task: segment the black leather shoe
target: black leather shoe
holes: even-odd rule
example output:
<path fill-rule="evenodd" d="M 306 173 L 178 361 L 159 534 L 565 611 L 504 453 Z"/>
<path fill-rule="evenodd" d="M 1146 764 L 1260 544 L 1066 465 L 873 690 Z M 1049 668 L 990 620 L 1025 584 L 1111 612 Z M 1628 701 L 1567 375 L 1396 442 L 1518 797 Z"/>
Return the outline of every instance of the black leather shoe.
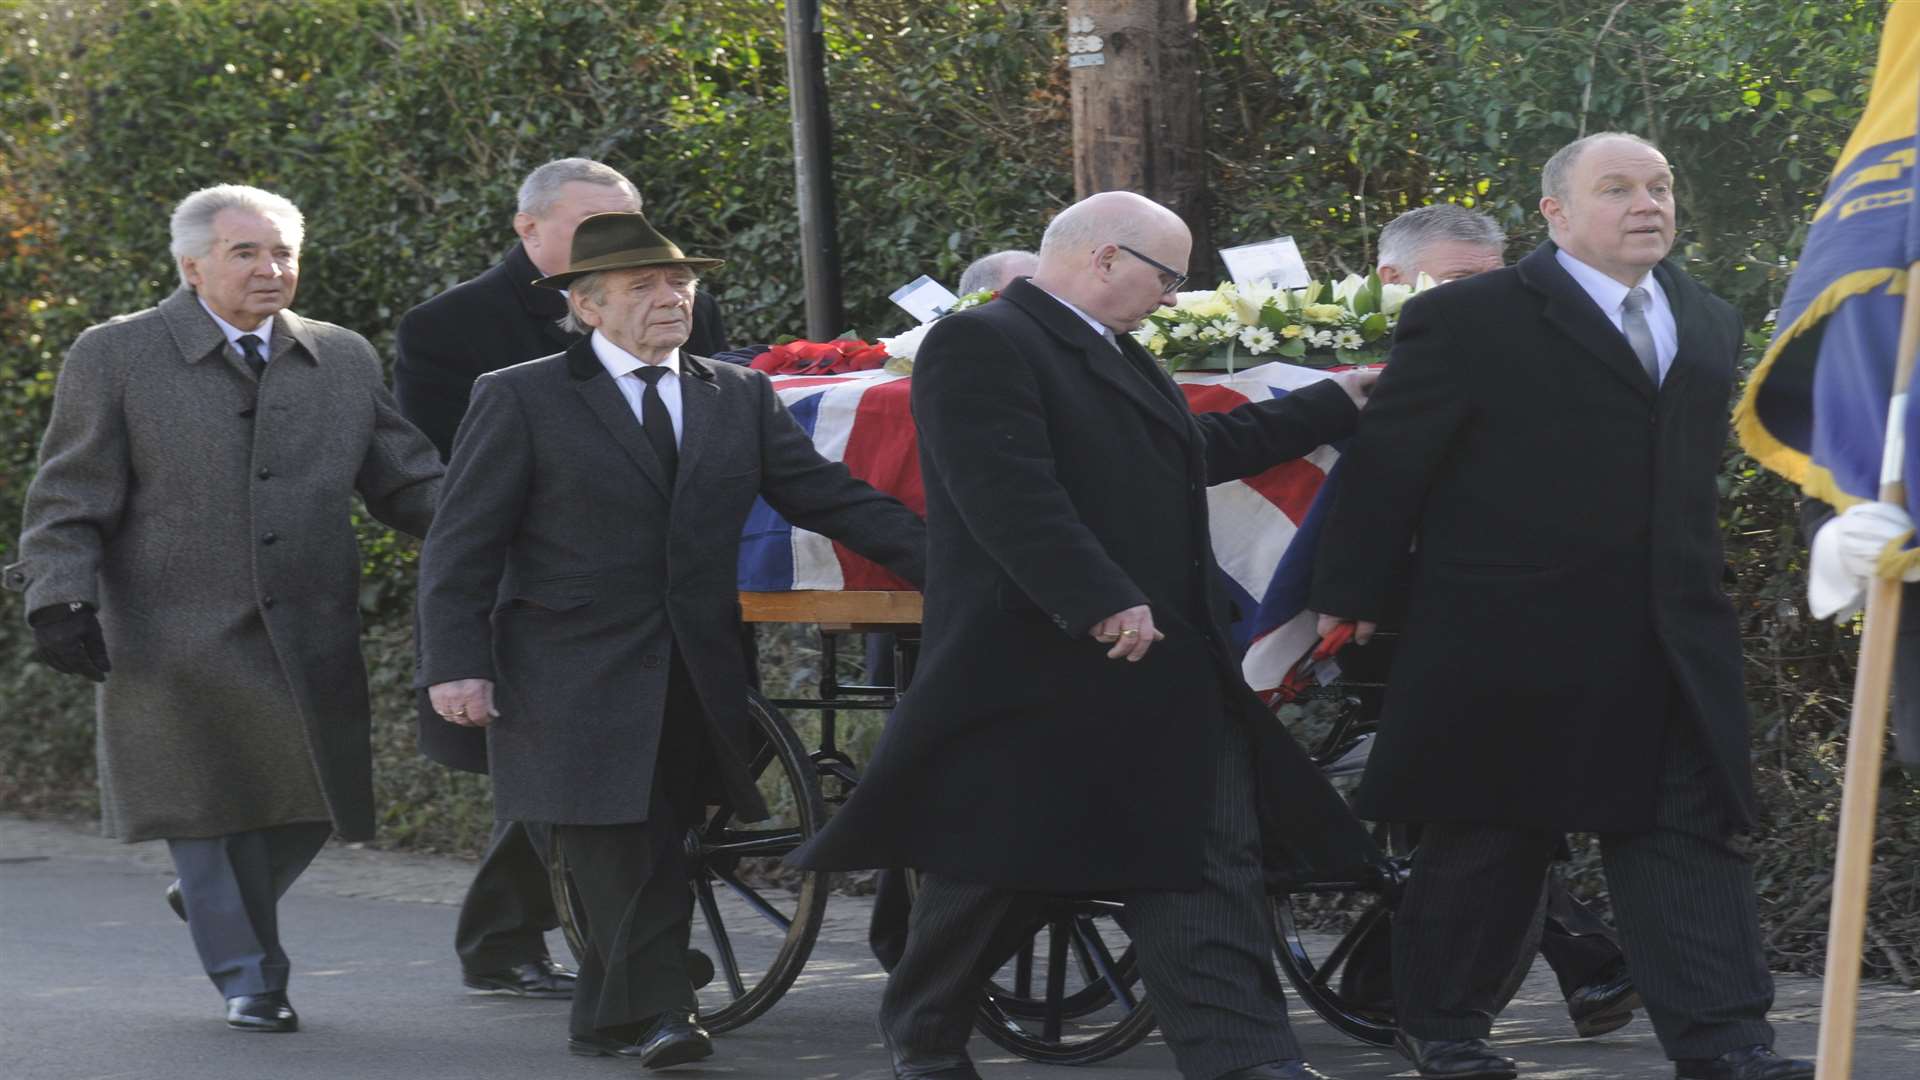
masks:
<path fill-rule="evenodd" d="M 1324 1074 L 1315 1069 L 1302 1059 L 1283 1062 L 1276 1061 L 1232 1071 L 1217 1080 L 1332 1080 Z"/>
<path fill-rule="evenodd" d="M 548 958 L 501 970 L 482 973 L 465 972 L 463 982 L 469 989 L 484 993 L 501 993 L 541 999 L 569 999 L 573 996 L 576 979 L 575 973 Z"/>
<path fill-rule="evenodd" d="M 690 985 L 695 990 L 701 989 L 711 983 L 715 975 L 715 967 L 711 959 L 700 949 L 687 949 L 687 966 Z"/>
<path fill-rule="evenodd" d="M 1567 1010 L 1580 1038 L 1590 1038 L 1616 1030 L 1631 1022 L 1635 1010 L 1642 1007 L 1642 1002 L 1625 968 L 1620 966 L 1612 976 L 1603 977 L 1576 989 L 1567 999 Z"/>
<path fill-rule="evenodd" d="M 1725 1053 L 1713 1059 L 1680 1059 L 1676 1061 L 1676 1080 L 1814 1080 L 1816 1070 L 1814 1061 L 1779 1057 L 1770 1047 L 1758 1045 Z"/>
<path fill-rule="evenodd" d="M 1511 1059 L 1494 1054 L 1486 1040 L 1479 1038 L 1452 1040 L 1422 1040 L 1399 1031 L 1395 1038 L 1396 1047 L 1413 1063 L 1421 1077 L 1440 1078 L 1447 1080 L 1513 1080 L 1517 1075 L 1516 1063 Z"/>
<path fill-rule="evenodd" d="M 882 1044 L 888 1051 L 895 1080 L 982 1080 L 962 1047 L 958 1053 L 916 1057 L 909 1057 L 896 1050 L 887 1035 L 884 1025 L 876 1022 Z"/>
<path fill-rule="evenodd" d="M 227 999 L 226 1021 L 229 1027 L 243 1031 L 261 1033 L 284 1033 L 298 1031 L 298 1018 L 284 991 L 271 991 L 255 995 L 242 995 Z"/>
<path fill-rule="evenodd" d="M 164 894 L 166 901 L 171 909 L 182 922 L 186 922 L 188 918 L 182 894 L 180 881 L 176 879 L 167 886 Z"/>
<path fill-rule="evenodd" d="M 663 1014 L 634 1042 L 596 1035 L 575 1035 L 569 1037 L 569 1052 L 583 1056 L 608 1056 L 635 1061 L 648 1068 L 658 1069 L 705 1059 L 713 1053 L 711 1036 L 691 1014 Z"/>

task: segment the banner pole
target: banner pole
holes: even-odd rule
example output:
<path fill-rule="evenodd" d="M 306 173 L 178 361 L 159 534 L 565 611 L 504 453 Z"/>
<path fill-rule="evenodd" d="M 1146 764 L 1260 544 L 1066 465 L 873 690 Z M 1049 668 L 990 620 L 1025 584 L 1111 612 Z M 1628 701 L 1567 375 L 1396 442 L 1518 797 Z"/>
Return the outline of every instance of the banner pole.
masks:
<path fill-rule="evenodd" d="M 1904 582 L 1874 577 L 1869 584 L 1854 692 L 1830 912 L 1815 1080 L 1847 1080 L 1851 1077 L 1878 800 L 1895 650 Z M 1907 286 L 1888 421 L 1887 444 L 1878 499 L 1905 508 L 1905 488 L 1900 470 L 1904 437 L 1904 405 L 1920 344 L 1920 261 L 1907 268 Z"/>

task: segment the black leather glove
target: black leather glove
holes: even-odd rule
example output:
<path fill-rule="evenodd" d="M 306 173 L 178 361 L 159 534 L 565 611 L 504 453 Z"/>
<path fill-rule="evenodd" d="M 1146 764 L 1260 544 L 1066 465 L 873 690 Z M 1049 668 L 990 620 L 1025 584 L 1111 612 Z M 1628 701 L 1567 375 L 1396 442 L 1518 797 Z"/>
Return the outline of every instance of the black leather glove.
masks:
<path fill-rule="evenodd" d="M 36 659 L 61 673 L 80 676 L 97 683 L 103 682 L 111 668 L 101 628 L 94 609 L 83 603 L 53 605 L 34 610 L 28 620 L 36 639 Z"/>

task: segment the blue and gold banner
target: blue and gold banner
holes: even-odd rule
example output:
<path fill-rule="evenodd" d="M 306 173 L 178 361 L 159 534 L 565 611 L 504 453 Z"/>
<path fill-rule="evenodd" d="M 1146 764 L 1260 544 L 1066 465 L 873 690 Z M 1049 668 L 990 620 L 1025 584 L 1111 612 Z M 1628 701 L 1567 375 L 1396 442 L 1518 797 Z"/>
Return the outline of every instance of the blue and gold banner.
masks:
<path fill-rule="evenodd" d="M 1905 476 L 1920 479 L 1913 456 L 1920 430 L 1909 416 L 1905 449 L 1885 447 L 1892 382 L 1909 266 L 1920 258 L 1920 203 L 1916 203 L 1916 124 L 1920 117 L 1920 3 L 1890 3 L 1867 109 L 1837 163 L 1777 317 L 1775 335 L 1734 413 L 1741 445 L 1765 466 L 1800 484 L 1807 493 L 1841 508 L 1877 498 L 1888 449 L 1898 452 Z M 1920 520 L 1915 504 L 1920 482 L 1908 487 L 1908 512 Z"/>

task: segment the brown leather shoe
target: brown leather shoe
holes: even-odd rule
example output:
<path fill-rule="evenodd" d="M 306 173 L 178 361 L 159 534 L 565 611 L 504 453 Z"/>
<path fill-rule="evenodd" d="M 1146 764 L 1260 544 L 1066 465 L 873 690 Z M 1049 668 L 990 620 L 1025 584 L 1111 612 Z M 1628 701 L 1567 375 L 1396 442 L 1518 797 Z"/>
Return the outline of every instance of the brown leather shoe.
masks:
<path fill-rule="evenodd" d="M 298 1018 L 284 991 L 270 991 L 255 995 L 242 995 L 227 999 L 226 1021 L 229 1027 L 237 1030 L 258 1033 L 290 1033 L 298 1030 Z"/>

